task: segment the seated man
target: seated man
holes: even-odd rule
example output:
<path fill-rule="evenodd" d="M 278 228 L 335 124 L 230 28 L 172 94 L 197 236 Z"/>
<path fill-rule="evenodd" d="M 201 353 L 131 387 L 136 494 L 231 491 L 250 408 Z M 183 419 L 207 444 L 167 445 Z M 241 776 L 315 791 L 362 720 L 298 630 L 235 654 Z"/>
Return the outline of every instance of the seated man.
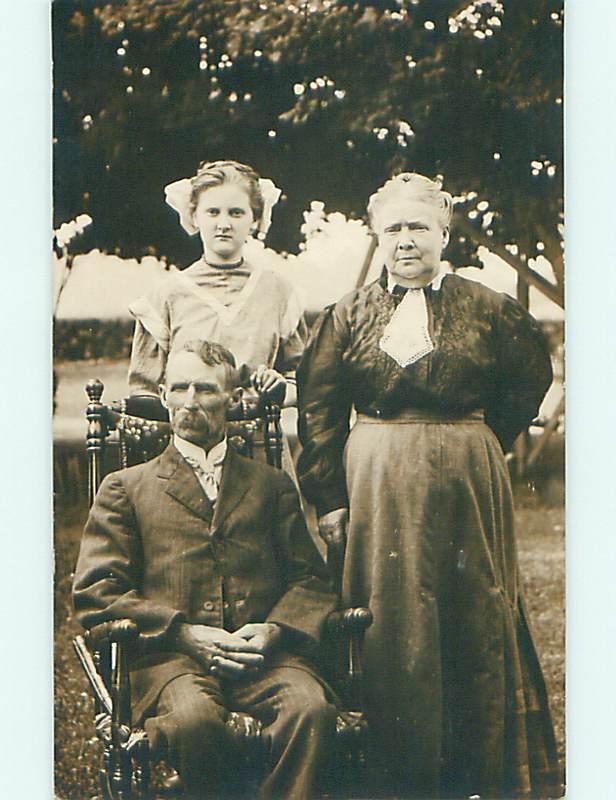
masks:
<path fill-rule="evenodd" d="M 206 342 L 191 342 L 170 354 L 161 399 L 168 410 L 174 438 L 158 459 L 108 475 L 100 487 L 85 528 L 74 580 L 74 605 L 78 619 L 87 628 L 112 619 L 130 618 L 140 630 L 140 650 L 130 666 L 134 723 L 143 721 L 154 754 L 177 768 L 189 797 L 223 797 L 234 766 L 224 742 L 228 710 L 241 711 L 260 719 L 271 742 L 271 759 L 258 798 L 313 798 L 315 781 L 333 744 L 336 714 L 308 657 L 316 648 L 322 624 L 336 602 L 323 564 L 306 529 L 295 488 L 285 473 L 237 454 L 225 439 L 226 412 L 237 384 L 234 358 L 224 347 Z"/>

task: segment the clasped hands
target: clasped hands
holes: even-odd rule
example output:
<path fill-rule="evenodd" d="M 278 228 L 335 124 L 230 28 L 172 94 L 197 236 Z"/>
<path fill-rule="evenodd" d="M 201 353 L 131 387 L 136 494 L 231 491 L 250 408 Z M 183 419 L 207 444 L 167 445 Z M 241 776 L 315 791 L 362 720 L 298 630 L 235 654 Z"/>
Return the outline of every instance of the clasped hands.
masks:
<path fill-rule="evenodd" d="M 274 623 L 248 623 L 232 633 L 220 628 L 198 624 L 180 623 L 175 633 L 174 644 L 180 652 L 184 652 L 204 667 L 209 673 L 219 677 L 235 680 L 248 677 L 255 674 L 265 665 L 267 657 L 277 648 L 282 634 L 282 628 Z"/>

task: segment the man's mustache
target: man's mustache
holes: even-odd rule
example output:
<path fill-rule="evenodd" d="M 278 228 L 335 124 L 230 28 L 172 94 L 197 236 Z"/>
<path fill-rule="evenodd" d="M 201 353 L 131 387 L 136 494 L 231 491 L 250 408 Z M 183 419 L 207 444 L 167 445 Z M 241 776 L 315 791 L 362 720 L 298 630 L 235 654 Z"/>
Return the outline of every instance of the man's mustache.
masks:
<path fill-rule="evenodd" d="M 181 423 L 184 422 L 192 424 L 201 423 L 199 424 L 210 426 L 210 421 L 209 416 L 202 412 L 198 411 L 185 411 L 179 410 L 176 415 L 176 420 Z"/>

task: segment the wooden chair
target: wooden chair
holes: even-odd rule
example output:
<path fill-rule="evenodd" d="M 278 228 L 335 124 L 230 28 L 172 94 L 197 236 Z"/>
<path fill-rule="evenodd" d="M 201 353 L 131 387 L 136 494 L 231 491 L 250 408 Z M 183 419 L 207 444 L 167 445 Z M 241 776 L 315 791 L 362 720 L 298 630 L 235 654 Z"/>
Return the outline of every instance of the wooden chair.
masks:
<path fill-rule="evenodd" d="M 73 639 L 74 648 L 92 689 L 95 706 L 95 729 L 104 746 L 100 780 L 104 800 L 148 800 L 156 796 L 152 789 L 149 745 L 145 731 L 132 725 L 128 663 L 130 649 L 137 642 L 139 631 L 131 620 L 118 620 L 100 625 Z M 362 709 L 361 682 L 361 651 L 364 635 L 373 618 L 368 608 L 352 608 L 331 613 L 326 626 L 326 662 L 331 672 L 332 682 L 340 698 L 336 729 L 337 752 L 333 755 L 330 776 L 324 776 L 327 797 L 350 795 L 364 782 L 366 721 Z M 91 506 L 103 476 L 112 469 L 146 461 L 162 452 L 172 436 L 165 410 L 152 398 L 131 398 L 108 405 L 102 403 L 103 385 L 98 379 L 85 386 L 89 401 L 87 408 L 88 497 Z M 267 462 L 276 467 L 281 467 L 282 441 L 279 405 L 261 399 L 256 402 L 242 401 L 228 411 L 227 433 L 230 444 L 249 457 L 254 457 L 257 448 L 264 447 Z M 247 797 L 254 797 L 266 759 L 266 743 L 260 722 L 243 713 L 231 712 L 225 725 L 243 757 L 242 770 Z M 338 572 L 333 576 L 339 591 L 342 554 L 329 548 L 328 561 Z M 176 777 L 167 782 L 166 791 L 181 792 L 181 781 Z"/>

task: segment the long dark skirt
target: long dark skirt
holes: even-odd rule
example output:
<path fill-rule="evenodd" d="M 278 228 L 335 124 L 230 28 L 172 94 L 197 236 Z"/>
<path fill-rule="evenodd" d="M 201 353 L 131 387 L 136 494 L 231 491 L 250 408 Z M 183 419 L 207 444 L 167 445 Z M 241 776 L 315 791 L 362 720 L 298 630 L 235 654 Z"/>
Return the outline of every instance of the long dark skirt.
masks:
<path fill-rule="evenodd" d="M 516 553 L 512 490 L 502 451 L 494 433 L 478 419 L 451 422 L 374 420 L 360 416 L 347 441 L 345 458 L 350 506 L 350 519 L 344 578 L 344 596 L 349 606 L 369 605 L 375 616 L 365 642 L 365 690 L 373 747 L 370 755 L 375 781 L 372 794 L 391 797 L 547 797 L 560 793 L 554 739 L 543 678 L 522 605 Z"/>

